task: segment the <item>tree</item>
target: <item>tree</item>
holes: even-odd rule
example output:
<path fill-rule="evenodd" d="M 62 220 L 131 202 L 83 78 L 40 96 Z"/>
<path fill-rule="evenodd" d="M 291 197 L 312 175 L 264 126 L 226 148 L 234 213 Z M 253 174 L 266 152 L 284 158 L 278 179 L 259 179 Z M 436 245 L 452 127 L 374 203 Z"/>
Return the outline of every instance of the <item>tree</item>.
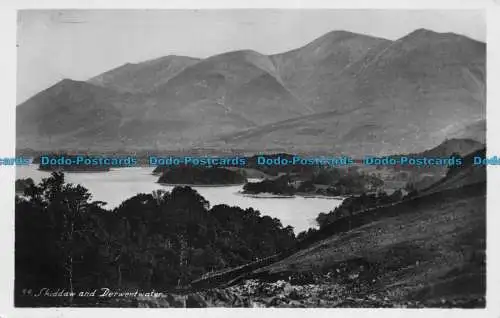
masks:
<path fill-rule="evenodd" d="M 92 289 L 99 285 L 111 288 L 152 288 L 161 289 L 182 287 L 206 272 L 247 263 L 256 258 L 264 258 L 289 249 L 297 242 L 292 227 L 282 225 L 279 219 L 263 216 L 257 210 L 217 205 L 211 208 L 209 202 L 190 187 L 176 187 L 170 192 L 157 191 L 150 194 L 138 194 L 126 200 L 113 210 L 104 210 L 102 202 L 92 200 L 90 193 L 83 187 L 66 183 L 63 174 L 54 174 L 37 185 L 26 188 L 26 198 L 16 196 L 16 295 L 26 286 L 42 288 L 64 288 L 70 291 Z M 85 298 L 69 299 L 73 304 Z"/>
<path fill-rule="evenodd" d="M 16 206 L 16 235 L 18 231 L 20 254 L 25 256 L 25 251 L 32 249 L 29 245 L 41 240 L 46 248 L 45 255 L 39 259 L 35 257 L 28 257 L 31 263 L 38 264 L 43 267 L 49 266 L 56 271 L 64 273 L 63 277 L 55 278 L 54 283 L 65 281 L 65 285 L 69 288 L 70 293 L 74 293 L 75 277 L 80 276 L 79 282 L 90 278 L 83 275 L 77 275 L 77 270 L 88 271 L 89 264 L 82 258 L 98 246 L 95 241 L 93 221 L 90 217 L 90 212 L 96 209 L 100 210 L 102 203 L 90 201 L 91 196 L 88 190 L 79 185 L 65 184 L 63 173 L 53 173 L 50 177 L 43 180 L 39 186 L 33 185 L 24 192 L 30 200 L 18 202 L 19 206 Z M 33 218 L 34 223 L 27 221 L 22 221 L 23 218 Z M 71 296 L 69 300 L 71 304 L 73 300 Z"/>

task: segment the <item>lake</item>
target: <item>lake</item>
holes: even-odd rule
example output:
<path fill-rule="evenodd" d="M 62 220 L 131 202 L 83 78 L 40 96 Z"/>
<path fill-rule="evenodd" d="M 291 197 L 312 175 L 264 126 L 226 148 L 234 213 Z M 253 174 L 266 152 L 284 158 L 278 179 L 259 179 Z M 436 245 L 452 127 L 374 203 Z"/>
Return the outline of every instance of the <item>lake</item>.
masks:
<path fill-rule="evenodd" d="M 260 211 L 262 215 L 266 215 L 277 218 L 281 221 L 284 226 L 290 225 L 294 227 L 296 233 L 316 226 L 314 219 L 321 212 L 327 212 L 333 209 L 341 203 L 341 199 L 295 197 L 291 198 L 263 198 L 247 197 L 237 193 L 242 190 L 242 185 L 235 186 L 213 187 L 205 186 L 199 187 L 193 186 L 203 197 L 209 201 L 211 206 L 219 204 L 226 204 L 230 206 L 238 206 L 244 209 L 251 207 Z M 155 190 L 161 189 L 170 191 L 174 186 L 162 185 L 156 183 L 158 176 L 152 175 L 153 167 L 133 167 L 129 168 L 112 169 L 107 172 L 84 173 L 80 172 L 65 172 L 65 182 L 80 184 L 88 189 L 92 194 L 92 199 L 107 202 L 106 207 L 110 209 L 116 207 L 126 199 L 140 193 L 150 193 Z M 49 176 L 51 172 L 39 171 L 37 165 L 16 166 L 16 179 L 29 177 L 38 183 L 41 179 Z"/>

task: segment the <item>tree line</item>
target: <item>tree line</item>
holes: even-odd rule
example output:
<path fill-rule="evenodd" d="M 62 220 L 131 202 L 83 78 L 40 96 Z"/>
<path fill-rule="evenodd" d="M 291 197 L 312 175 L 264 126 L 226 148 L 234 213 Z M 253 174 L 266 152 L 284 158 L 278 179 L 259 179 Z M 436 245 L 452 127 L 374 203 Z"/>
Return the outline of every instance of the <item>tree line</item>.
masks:
<path fill-rule="evenodd" d="M 209 202 L 190 187 L 176 187 L 171 192 L 158 191 L 148 194 L 138 194 L 126 200 L 116 209 L 106 209 L 104 202 L 94 201 L 86 188 L 65 182 L 64 174 L 56 172 L 38 184 L 31 184 L 25 188 L 22 196 L 16 195 L 15 236 L 15 296 L 16 306 L 32 306 L 34 299 L 22 295 L 26 289 L 39 290 L 43 288 L 62 289 L 69 291 L 87 290 L 105 287 L 113 289 L 151 289 L 164 290 L 189 287 L 189 282 L 209 271 L 241 265 L 294 247 L 296 240 L 292 226 L 284 227 L 278 219 L 260 215 L 259 211 L 224 205 L 210 206 Z M 53 301 L 76 303 L 77 299 L 54 299 Z"/>

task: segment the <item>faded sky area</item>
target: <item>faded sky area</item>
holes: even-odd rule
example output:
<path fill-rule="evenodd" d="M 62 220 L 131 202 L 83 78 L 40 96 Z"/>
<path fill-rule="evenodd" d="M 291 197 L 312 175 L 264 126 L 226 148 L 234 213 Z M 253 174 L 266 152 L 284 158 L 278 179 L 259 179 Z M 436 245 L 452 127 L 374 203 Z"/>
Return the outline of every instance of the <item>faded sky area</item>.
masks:
<path fill-rule="evenodd" d="M 483 11 L 459 10 L 351 10 L 318 9 L 296 10 L 245 9 L 241 10 L 21 10 L 18 15 L 18 82 L 17 101 L 20 103 L 64 78 L 84 80 L 128 62 L 133 63 L 171 54 L 192 56 L 201 58 L 233 50 L 250 49 L 266 54 L 278 53 L 300 47 L 328 32 L 335 30 L 343 30 L 391 39 L 397 39 L 419 28 L 425 28 L 438 32 L 454 32 L 482 41 L 486 40 L 486 19 Z"/>

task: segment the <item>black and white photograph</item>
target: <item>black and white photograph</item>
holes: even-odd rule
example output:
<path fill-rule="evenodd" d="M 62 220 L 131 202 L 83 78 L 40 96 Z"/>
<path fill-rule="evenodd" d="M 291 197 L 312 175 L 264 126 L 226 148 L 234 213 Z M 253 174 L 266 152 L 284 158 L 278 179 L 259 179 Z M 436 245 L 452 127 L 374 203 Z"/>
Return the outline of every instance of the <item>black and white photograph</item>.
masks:
<path fill-rule="evenodd" d="M 477 308 L 486 308 L 486 167 L 500 164 L 500 158 L 486 152 L 487 14 L 484 10 L 411 9 L 22 9 L 17 11 L 17 83 L 15 115 L 15 158 L 3 159 L 3 165 L 15 165 L 14 258 L 13 301 L 16 308 L 68 307 L 131 308 Z"/>

